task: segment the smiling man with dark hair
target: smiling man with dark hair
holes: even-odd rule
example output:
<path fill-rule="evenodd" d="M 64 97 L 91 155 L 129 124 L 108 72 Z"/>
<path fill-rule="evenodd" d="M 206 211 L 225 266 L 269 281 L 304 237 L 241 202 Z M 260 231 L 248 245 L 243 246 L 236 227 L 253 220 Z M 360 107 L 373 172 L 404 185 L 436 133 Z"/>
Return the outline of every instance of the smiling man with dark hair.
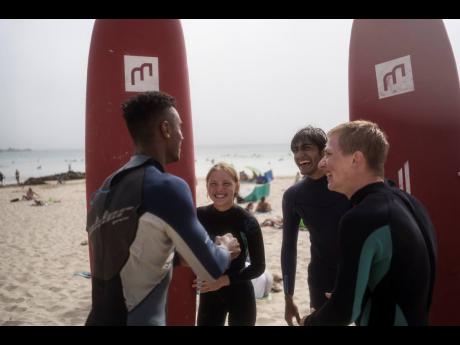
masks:
<path fill-rule="evenodd" d="M 300 316 L 293 297 L 294 293 L 297 257 L 297 242 L 299 230 L 299 224 L 302 219 L 310 234 L 311 250 L 311 259 L 308 269 L 308 281 L 310 296 L 310 308 L 319 309 L 327 300 L 325 294 L 332 291 L 337 269 L 338 248 L 337 244 L 338 224 L 341 217 L 349 208 L 349 202 L 344 196 L 338 193 L 329 191 L 327 187 L 327 180 L 322 170 L 318 168 L 318 164 L 322 157 L 324 148 L 327 140 L 326 135 L 322 129 L 309 126 L 298 131 L 292 139 L 291 146 L 295 162 L 304 178 L 291 187 L 284 193 L 282 205 L 283 211 L 283 236 L 281 258 L 285 296 L 285 320 L 290 326 L 294 317 L 300 324 Z"/>
<path fill-rule="evenodd" d="M 171 278 L 175 252 L 179 253 L 197 275 L 210 281 L 217 279 L 229 267 L 230 263 L 241 252 L 238 242 L 230 233 L 216 238 L 216 244 L 213 243 L 198 220 L 190 189 L 186 182 L 180 178 L 165 172 L 165 165 L 179 160 L 182 141 L 181 118 L 175 107 L 175 98 L 161 92 L 147 92 L 134 97 L 123 105 L 124 117 L 137 151 L 124 166 L 107 178 L 92 199 L 87 222 L 91 257 L 92 299 L 92 308 L 87 320 L 87 325 L 165 325 L 167 293 Z"/>

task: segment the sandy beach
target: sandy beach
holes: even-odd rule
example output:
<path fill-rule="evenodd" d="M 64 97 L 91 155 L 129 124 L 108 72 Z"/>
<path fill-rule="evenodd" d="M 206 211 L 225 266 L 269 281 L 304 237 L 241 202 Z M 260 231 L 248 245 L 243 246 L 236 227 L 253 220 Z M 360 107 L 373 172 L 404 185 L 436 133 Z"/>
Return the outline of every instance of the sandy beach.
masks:
<path fill-rule="evenodd" d="M 76 180 L 61 184 L 51 182 L 45 185 L 33 186 L 33 190 L 46 202 L 46 206 L 35 206 L 33 201 L 9 202 L 13 199 L 22 197 L 28 187 L 9 186 L 0 188 L 0 325 L 83 325 L 89 312 L 91 289 L 90 280 L 74 273 L 89 271 L 88 247 L 85 243 L 87 236 L 85 229 L 86 217 L 85 180 Z M 309 311 L 309 300 L 307 284 L 307 267 L 309 260 L 309 241 L 307 232 L 300 232 L 299 237 L 296 289 L 295 300 L 303 316 Z M 281 291 L 261 300 L 257 300 L 257 325 L 286 325 L 284 318 L 284 293 Z M 271 227 L 263 227 L 267 268 L 273 273 L 281 275 L 280 258 L 282 231 Z M 270 214 L 255 214 L 260 223 L 268 217 L 282 216 L 281 205 L 283 192 L 294 182 L 294 177 L 276 177 L 271 186 L 271 193 L 267 200 L 272 204 L 273 210 Z M 198 179 L 197 192 L 197 206 L 209 204 L 203 179 Z"/>

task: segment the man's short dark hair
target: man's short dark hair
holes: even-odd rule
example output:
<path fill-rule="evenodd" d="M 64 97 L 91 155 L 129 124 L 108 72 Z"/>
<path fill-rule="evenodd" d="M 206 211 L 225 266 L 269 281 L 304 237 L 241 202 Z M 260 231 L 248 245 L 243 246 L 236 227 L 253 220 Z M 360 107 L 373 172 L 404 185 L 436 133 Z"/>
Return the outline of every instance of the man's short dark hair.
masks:
<path fill-rule="evenodd" d="M 152 91 L 139 94 L 128 100 L 122 105 L 123 115 L 132 138 L 136 144 L 140 144 L 149 142 L 151 134 L 150 128 L 154 121 L 159 119 L 165 109 L 176 106 L 176 102 L 175 98 L 163 92 L 156 91 Z"/>
<path fill-rule="evenodd" d="M 326 133 L 320 128 L 316 128 L 312 126 L 308 126 L 301 129 L 296 133 L 291 141 L 291 151 L 294 151 L 294 147 L 297 143 L 302 142 L 309 142 L 315 145 L 321 153 L 323 151 L 326 145 L 327 139 Z"/>

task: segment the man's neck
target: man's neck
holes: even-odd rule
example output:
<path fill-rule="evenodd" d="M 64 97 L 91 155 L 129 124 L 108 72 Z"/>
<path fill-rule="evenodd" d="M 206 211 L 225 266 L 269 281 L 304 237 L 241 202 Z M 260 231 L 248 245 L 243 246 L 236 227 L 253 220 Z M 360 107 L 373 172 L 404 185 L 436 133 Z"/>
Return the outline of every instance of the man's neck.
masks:
<path fill-rule="evenodd" d="M 379 182 L 384 182 L 384 180 L 382 177 L 370 175 L 371 176 L 366 176 L 361 179 L 345 194 L 348 199 L 352 199 L 350 198 L 359 190 L 370 184 L 376 183 Z"/>
<path fill-rule="evenodd" d="M 164 154 L 160 154 L 159 150 L 153 149 L 148 149 L 140 146 L 136 146 L 135 153 L 136 154 L 144 155 L 148 156 L 152 158 L 159 163 L 164 167 L 166 164 L 166 160 Z"/>
<path fill-rule="evenodd" d="M 323 177 L 326 174 L 323 171 L 318 169 L 318 171 L 317 169 L 314 173 L 307 175 L 306 176 L 310 179 L 317 180 Z"/>

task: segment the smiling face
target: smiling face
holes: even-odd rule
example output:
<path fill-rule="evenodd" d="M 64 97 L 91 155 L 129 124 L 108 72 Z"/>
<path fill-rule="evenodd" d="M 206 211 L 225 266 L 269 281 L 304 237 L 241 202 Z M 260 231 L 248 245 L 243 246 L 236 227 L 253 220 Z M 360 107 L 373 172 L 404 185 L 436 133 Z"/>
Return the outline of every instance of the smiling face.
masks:
<path fill-rule="evenodd" d="M 345 155 L 341 149 L 339 143 L 339 135 L 335 134 L 329 137 L 324 152 L 325 150 L 324 156 L 319 163 L 319 167 L 324 171 L 328 181 L 328 190 L 335 191 L 344 194 L 349 198 L 354 190 L 354 183 L 355 175 L 353 172 L 353 154 Z"/>
<path fill-rule="evenodd" d="M 229 172 L 219 169 L 211 172 L 207 180 L 207 191 L 209 196 L 213 202 L 214 207 L 219 211 L 223 211 L 227 210 L 232 207 L 234 203 L 234 199 L 239 187 L 238 183 L 233 179 Z"/>
<path fill-rule="evenodd" d="M 295 162 L 299 168 L 301 174 L 309 177 L 315 179 L 319 178 L 323 175 L 323 171 L 319 170 L 318 164 L 322 157 L 322 155 L 319 149 L 316 145 L 312 143 L 307 140 L 302 140 L 292 145 L 292 150 L 294 157 Z"/>

